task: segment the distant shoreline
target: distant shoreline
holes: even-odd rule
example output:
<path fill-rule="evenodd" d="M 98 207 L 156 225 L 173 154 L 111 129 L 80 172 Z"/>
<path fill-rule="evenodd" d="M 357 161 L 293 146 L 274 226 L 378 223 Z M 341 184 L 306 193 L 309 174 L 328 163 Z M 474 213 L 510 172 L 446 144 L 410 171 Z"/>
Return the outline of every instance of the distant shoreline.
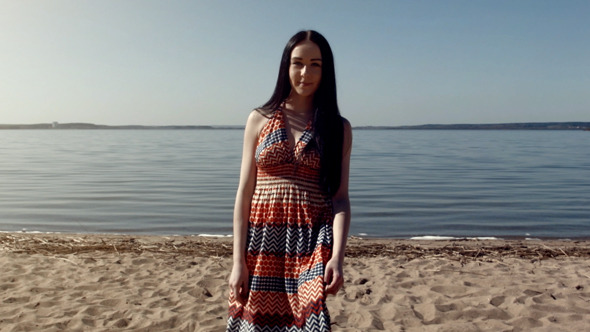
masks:
<path fill-rule="evenodd" d="M 243 126 L 219 126 L 197 125 L 179 125 L 157 126 L 129 125 L 114 126 L 106 125 L 100 125 L 89 123 L 42 123 L 40 124 L 0 124 L 0 130 L 39 129 L 47 129 L 54 130 L 67 129 L 90 130 L 202 130 L 225 129 L 243 129 Z"/>
<path fill-rule="evenodd" d="M 526 123 L 507 123 L 485 124 L 431 124 L 408 126 L 362 126 L 356 127 L 353 129 L 362 130 L 590 130 L 590 122 L 542 122 L 538 123 L 528 122 Z"/>
<path fill-rule="evenodd" d="M 353 128 L 356 130 L 581 130 L 590 131 L 590 122 L 528 122 L 526 123 L 507 123 L 485 124 L 431 124 L 407 126 L 359 126 Z M 244 126 L 234 126 L 188 125 L 151 126 L 135 125 L 124 125 L 118 126 L 100 125 L 89 123 L 56 123 L 24 124 L 0 124 L 0 130 L 15 130 L 48 129 L 52 130 L 67 129 L 90 130 L 192 130 L 244 129 Z"/>

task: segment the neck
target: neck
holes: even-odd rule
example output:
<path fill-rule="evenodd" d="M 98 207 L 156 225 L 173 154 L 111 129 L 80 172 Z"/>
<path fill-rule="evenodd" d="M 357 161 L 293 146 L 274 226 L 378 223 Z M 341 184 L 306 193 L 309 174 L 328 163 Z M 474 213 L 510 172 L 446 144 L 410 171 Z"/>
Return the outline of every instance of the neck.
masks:
<path fill-rule="evenodd" d="M 296 95 L 291 94 L 285 101 L 285 107 L 290 110 L 297 113 L 304 114 L 308 114 L 313 112 L 313 96 L 307 97 L 303 97 Z"/>

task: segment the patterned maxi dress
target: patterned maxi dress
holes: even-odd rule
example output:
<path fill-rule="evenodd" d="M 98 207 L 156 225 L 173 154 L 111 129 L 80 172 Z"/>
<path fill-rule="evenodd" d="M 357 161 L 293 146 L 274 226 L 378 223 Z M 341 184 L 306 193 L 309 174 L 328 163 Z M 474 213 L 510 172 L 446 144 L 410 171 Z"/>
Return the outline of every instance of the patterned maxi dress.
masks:
<path fill-rule="evenodd" d="M 273 113 L 271 118 L 264 127 L 259 138 L 255 155 L 257 168 L 256 186 L 251 205 L 248 233 L 246 262 L 250 273 L 248 302 L 243 306 L 230 298 L 227 331 L 318 332 L 330 331 L 330 319 L 326 304 L 326 296 L 323 277 L 325 266 L 331 255 L 333 213 L 331 200 L 319 187 L 319 154 L 313 149 L 304 149 L 312 139 L 311 122 L 293 149 L 288 139 L 283 111 L 279 109 Z"/>

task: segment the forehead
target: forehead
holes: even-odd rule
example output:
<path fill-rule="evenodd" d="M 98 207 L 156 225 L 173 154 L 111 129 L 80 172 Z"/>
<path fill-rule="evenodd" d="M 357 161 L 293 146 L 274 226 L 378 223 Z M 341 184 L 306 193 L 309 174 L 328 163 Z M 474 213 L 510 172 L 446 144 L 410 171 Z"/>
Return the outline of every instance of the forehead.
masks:
<path fill-rule="evenodd" d="M 291 53 L 291 57 L 294 57 L 306 59 L 317 59 L 321 60 L 321 52 L 319 46 L 308 39 L 297 44 L 293 49 Z"/>

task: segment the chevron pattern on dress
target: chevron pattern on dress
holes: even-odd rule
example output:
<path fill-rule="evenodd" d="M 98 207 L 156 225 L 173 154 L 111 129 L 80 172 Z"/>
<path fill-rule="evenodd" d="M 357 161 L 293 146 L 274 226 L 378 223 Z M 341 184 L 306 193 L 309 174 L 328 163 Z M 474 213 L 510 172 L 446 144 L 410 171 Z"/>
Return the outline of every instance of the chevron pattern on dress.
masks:
<path fill-rule="evenodd" d="M 285 128 L 280 128 L 275 131 L 268 134 L 265 138 L 260 145 L 257 146 L 255 154 L 255 157 L 257 161 L 260 159 L 260 156 L 263 151 L 268 150 L 268 148 L 277 143 L 286 142 L 288 138 L 287 136 L 287 132 Z M 274 158 L 276 158 L 275 154 Z M 269 158 L 273 159 L 273 157 Z"/>
<path fill-rule="evenodd" d="M 331 255 L 333 231 L 332 227 L 333 213 L 331 198 L 319 187 L 319 154 L 313 147 L 305 148 L 313 139 L 313 131 L 310 123 L 294 147 L 289 144 L 282 109 L 277 109 L 262 130 L 255 151 L 257 172 L 256 185 L 251 202 L 246 252 L 246 262 L 249 273 L 249 293 L 245 306 L 230 298 L 229 304 L 227 332 L 259 331 L 270 332 L 330 332 L 330 318 L 326 303 L 326 296 L 323 276 L 326 264 Z"/>
<path fill-rule="evenodd" d="M 299 288 L 303 287 L 304 284 L 308 282 L 318 278 L 319 277 L 323 277 L 325 266 L 323 263 L 320 263 L 316 264 L 311 268 L 304 271 L 299 275 L 299 281 L 298 286 Z M 322 289 L 322 290 L 318 289 L 314 289 L 313 291 L 321 292 L 323 290 L 323 280 L 321 280 L 322 282 L 317 284 L 321 285 Z"/>
<path fill-rule="evenodd" d="M 323 224 L 322 227 L 314 227 L 310 225 L 299 227 L 295 224 L 290 225 L 272 226 L 251 225 L 248 234 L 248 240 L 249 244 L 247 249 L 249 252 L 270 255 L 285 255 L 289 257 L 296 256 L 308 256 L 312 255 L 318 246 L 331 246 L 331 240 L 332 230 L 331 225 Z"/>
<path fill-rule="evenodd" d="M 229 316 L 227 332 L 233 332 L 238 331 L 242 332 L 249 331 L 275 331 L 282 332 L 286 331 L 299 332 L 325 332 L 330 331 L 330 319 L 329 314 L 325 310 L 326 306 L 323 300 L 318 301 L 318 302 L 311 304 L 302 310 L 302 314 L 298 318 L 291 315 L 278 313 L 274 314 L 264 313 L 255 313 L 242 317 Z"/>

